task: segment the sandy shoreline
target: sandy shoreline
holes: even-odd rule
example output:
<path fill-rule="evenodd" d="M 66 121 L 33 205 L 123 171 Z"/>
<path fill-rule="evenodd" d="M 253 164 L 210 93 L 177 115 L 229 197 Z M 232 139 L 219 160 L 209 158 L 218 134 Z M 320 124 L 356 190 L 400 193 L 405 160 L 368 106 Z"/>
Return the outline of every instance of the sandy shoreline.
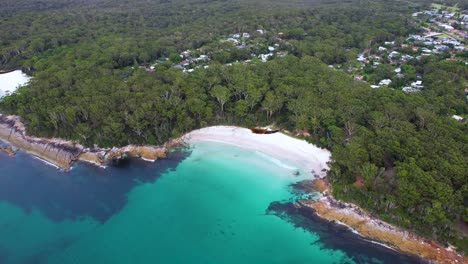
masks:
<path fill-rule="evenodd" d="M 202 141 L 206 141 L 219 142 L 234 145 L 243 148 L 258 151 L 273 157 L 281 161 L 296 165 L 300 169 L 308 173 L 316 178 L 324 177 L 328 168 L 327 162 L 330 161 L 331 153 L 327 150 L 319 148 L 305 141 L 291 137 L 281 133 L 267 134 L 256 134 L 245 128 L 230 126 L 213 126 L 192 131 L 181 137 L 182 141 L 188 143 L 194 143 Z"/>

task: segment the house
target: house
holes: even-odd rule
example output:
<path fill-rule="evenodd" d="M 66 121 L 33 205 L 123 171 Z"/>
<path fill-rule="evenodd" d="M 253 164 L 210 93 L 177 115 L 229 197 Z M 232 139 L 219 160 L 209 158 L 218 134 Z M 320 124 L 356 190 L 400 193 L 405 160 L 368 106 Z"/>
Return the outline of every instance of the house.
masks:
<path fill-rule="evenodd" d="M 444 39 L 442 42 L 443 44 L 457 46 L 461 44 L 460 42 L 450 39 Z"/>
<path fill-rule="evenodd" d="M 242 36 L 244 38 L 250 38 L 250 34 L 248 33 L 243 33 Z"/>
<path fill-rule="evenodd" d="M 236 39 L 240 38 L 240 34 L 238 33 L 234 34 L 232 34 L 231 37 Z"/>
<path fill-rule="evenodd" d="M 378 85 L 370 85 L 370 87 L 374 89 L 379 88 L 381 87 Z"/>
<path fill-rule="evenodd" d="M 184 51 L 180 53 L 182 59 L 184 56 L 186 58 L 190 56 L 191 54 L 189 50 L 185 50 L 187 51 Z"/>
<path fill-rule="evenodd" d="M 407 40 L 422 41 L 425 39 L 419 35 L 416 35 L 412 34 L 412 36 L 411 34 Z"/>
<path fill-rule="evenodd" d="M 422 82 L 423 81 L 419 80 L 418 81 L 411 83 L 411 87 L 415 89 L 419 89 L 419 90 L 424 88 L 423 84 L 422 86 Z"/>
<path fill-rule="evenodd" d="M 449 50 L 449 47 L 445 45 L 436 45 L 435 48 L 436 51 L 439 52 L 445 52 Z"/>
<path fill-rule="evenodd" d="M 259 30 L 255 30 L 260 34 L 263 35 L 264 34 L 264 30 L 260 29 L 257 29 Z"/>
<path fill-rule="evenodd" d="M 432 51 L 426 48 L 423 48 L 422 51 L 424 53 L 432 53 Z"/>
<path fill-rule="evenodd" d="M 395 45 L 395 41 L 390 41 L 392 42 L 384 42 L 385 45 L 391 45 L 391 46 Z"/>
<path fill-rule="evenodd" d="M 452 118 L 453 118 L 457 121 L 459 122 L 464 120 L 464 118 L 460 116 L 456 115 L 453 115 Z"/>
<path fill-rule="evenodd" d="M 362 54 L 358 54 L 358 56 L 357 60 L 361 62 L 363 62 L 367 59 L 363 56 L 365 55 L 361 53 Z"/>
<path fill-rule="evenodd" d="M 396 73 L 400 73 L 401 72 L 401 68 L 397 68 L 393 71 Z"/>
<path fill-rule="evenodd" d="M 386 51 L 387 49 L 387 48 L 380 46 L 378 48 L 379 51 Z"/>
<path fill-rule="evenodd" d="M 396 51 L 392 51 L 389 55 L 390 58 L 397 58 L 400 54 L 400 53 Z"/>
<path fill-rule="evenodd" d="M 384 79 L 380 81 L 379 84 L 380 86 L 389 85 L 392 81 L 389 79 Z"/>
<path fill-rule="evenodd" d="M 268 59 L 268 58 L 273 56 L 273 54 L 271 53 L 267 54 L 260 54 L 259 57 L 260 58 L 262 62 L 266 62 Z"/>
<path fill-rule="evenodd" d="M 421 90 L 413 88 L 409 86 L 406 87 L 404 87 L 403 86 L 402 91 L 407 93 L 414 92 L 418 92 Z"/>
<path fill-rule="evenodd" d="M 268 49 L 271 53 L 273 51 L 276 49 L 272 46 L 269 46 Z"/>
<path fill-rule="evenodd" d="M 413 56 L 406 54 L 402 56 L 402 59 L 405 60 L 410 60 L 414 58 Z"/>

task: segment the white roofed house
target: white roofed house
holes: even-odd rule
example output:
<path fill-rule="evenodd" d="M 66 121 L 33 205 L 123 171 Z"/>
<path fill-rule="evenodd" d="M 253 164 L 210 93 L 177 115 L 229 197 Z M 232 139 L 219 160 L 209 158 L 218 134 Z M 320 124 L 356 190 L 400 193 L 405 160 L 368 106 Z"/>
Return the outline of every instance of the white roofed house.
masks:
<path fill-rule="evenodd" d="M 380 81 L 379 84 L 381 86 L 387 85 L 391 84 L 392 81 L 389 79 L 384 79 Z"/>
<path fill-rule="evenodd" d="M 265 62 L 269 59 L 268 58 L 273 56 L 273 54 L 271 53 L 267 54 L 260 54 L 258 57 L 262 60 L 260 61 Z"/>
<path fill-rule="evenodd" d="M 432 53 L 432 51 L 431 50 L 427 48 L 423 48 L 422 51 L 424 53 Z"/>
<path fill-rule="evenodd" d="M 191 54 L 189 50 L 187 50 L 182 52 L 179 54 L 183 57 L 188 58 Z"/>
<path fill-rule="evenodd" d="M 392 51 L 389 55 L 390 58 L 395 59 L 393 58 L 398 58 L 400 55 L 400 53 L 396 51 Z"/>
<path fill-rule="evenodd" d="M 422 86 L 422 82 L 423 81 L 419 80 L 418 81 L 411 83 L 411 86 L 412 88 L 420 90 L 424 88 L 423 84 Z"/>
<path fill-rule="evenodd" d="M 406 54 L 402 56 L 402 59 L 405 60 L 410 60 L 414 58 L 413 56 Z"/>

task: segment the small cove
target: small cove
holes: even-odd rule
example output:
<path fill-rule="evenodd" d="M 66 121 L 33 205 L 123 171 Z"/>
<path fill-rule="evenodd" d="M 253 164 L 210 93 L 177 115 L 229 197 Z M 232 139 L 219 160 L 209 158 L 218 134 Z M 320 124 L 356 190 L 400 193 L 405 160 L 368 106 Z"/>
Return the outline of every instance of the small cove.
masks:
<path fill-rule="evenodd" d="M 199 142 L 188 151 L 171 153 L 168 159 L 152 163 L 134 159 L 118 167 L 109 167 L 105 169 L 78 162 L 70 172 L 62 172 L 21 152 L 15 158 L 0 153 L 0 263 L 389 263 L 397 257 L 401 263 L 414 263 L 414 259 L 386 250 L 359 239 L 351 232 L 320 220 L 287 211 L 280 207 L 274 209 L 275 202 L 286 204 L 299 195 L 291 190 L 290 184 L 302 180 L 306 176 L 295 177 L 287 166 L 278 166 L 254 151 L 214 142 Z"/>

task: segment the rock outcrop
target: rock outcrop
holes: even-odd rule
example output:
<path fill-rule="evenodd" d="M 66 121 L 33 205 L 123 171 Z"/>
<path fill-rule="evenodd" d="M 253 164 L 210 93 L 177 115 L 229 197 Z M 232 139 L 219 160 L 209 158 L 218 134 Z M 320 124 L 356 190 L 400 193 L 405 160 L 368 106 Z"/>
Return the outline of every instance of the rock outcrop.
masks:
<path fill-rule="evenodd" d="M 0 146 L 0 152 L 3 152 L 11 156 L 14 156 L 16 154 L 12 147 L 7 146 L 5 147 Z"/>
<path fill-rule="evenodd" d="M 0 114 L 0 139 L 13 146 L 22 149 L 27 152 L 44 160 L 65 169 L 69 169 L 72 162 L 78 158 L 83 149 L 82 145 L 72 142 L 59 139 L 54 139 L 36 138 L 27 136 L 25 128 L 19 117 L 15 116 L 6 116 Z"/>
<path fill-rule="evenodd" d="M 155 160 L 166 157 L 166 147 L 150 146 L 145 146 L 129 145 L 121 148 L 99 149 L 100 148 L 92 149 L 85 149 L 79 157 L 79 160 L 92 163 L 101 166 L 106 166 L 110 164 L 118 163 L 120 161 L 129 157 L 134 157 L 141 158 L 145 160 L 154 162 Z"/>
<path fill-rule="evenodd" d="M 37 138 L 28 136 L 24 125 L 18 116 L 8 116 L 0 114 L 0 140 L 15 147 L 23 150 L 29 153 L 61 168 L 68 170 L 74 161 L 79 160 L 89 162 L 101 166 L 105 166 L 116 163 L 129 157 L 137 157 L 149 161 L 154 161 L 161 158 L 165 158 L 168 145 L 162 147 L 156 146 L 144 146 L 130 145 L 120 148 L 85 148 L 81 145 L 75 142 L 58 139 Z M 4 151 L 11 154 L 11 148 L 5 147 Z"/>
<path fill-rule="evenodd" d="M 298 208 L 312 209 L 317 216 L 329 221 L 341 223 L 351 228 L 357 232 L 363 237 L 376 241 L 399 251 L 422 257 L 430 262 L 451 264 L 462 263 L 468 263 L 468 257 L 457 254 L 453 248 L 447 248 L 433 241 L 427 240 L 412 233 L 396 227 L 373 217 L 369 214 L 354 204 L 342 202 L 335 199 L 329 193 L 317 200 L 298 200 L 294 205 Z"/>

